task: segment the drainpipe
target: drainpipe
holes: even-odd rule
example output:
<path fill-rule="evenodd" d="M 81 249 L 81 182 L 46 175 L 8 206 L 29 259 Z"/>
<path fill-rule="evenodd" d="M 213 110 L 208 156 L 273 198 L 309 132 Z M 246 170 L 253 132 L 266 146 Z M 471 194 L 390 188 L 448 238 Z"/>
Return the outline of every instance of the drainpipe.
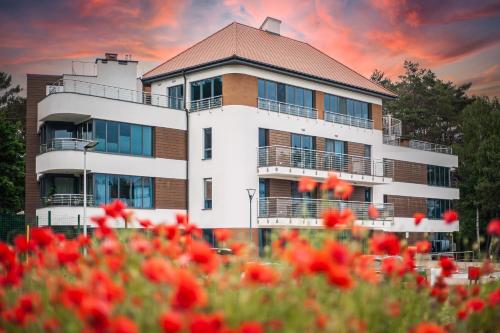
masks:
<path fill-rule="evenodd" d="M 182 73 L 184 84 L 183 91 L 184 89 L 183 97 L 185 116 L 186 114 L 186 188 L 186 212 L 189 217 L 189 150 L 189 113 L 187 105 L 187 81 L 185 72 L 183 69 Z"/>

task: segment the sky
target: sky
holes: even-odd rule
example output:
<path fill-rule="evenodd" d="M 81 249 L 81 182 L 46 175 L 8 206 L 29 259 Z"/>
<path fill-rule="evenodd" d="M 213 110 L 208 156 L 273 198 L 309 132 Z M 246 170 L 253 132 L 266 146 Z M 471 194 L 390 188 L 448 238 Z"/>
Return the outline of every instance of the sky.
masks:
<path fill-rule="evenodd" d="M 500 97 L 500 1 L 476 0 L 430 0 L 426 1 L 394 0 L 340 0 L 336 1 L 264 0 L 247 1 L 235 0 L 150 0 L 146 1 L 126 0 L 0 0 L 0 70 L 12 74 L 15 83 L 25 87 L 27 73 L 54 74 L 71 73 L 72 60 L 91 61 L 107 52 L 132 55 L 132 59 L 140 61 L 140 72 L 146 71 L 234 21 L 258 28 L 267 15 L 280 19 L 282 35 L 306 42 L 368 77 L 377 68 L 394 80 L 402 73 L 404 59 L 418 61 L 421 65 L 432 70 L 442 79 L 452 81 L 456 84 L 472 82 L 471 94 Z"/>

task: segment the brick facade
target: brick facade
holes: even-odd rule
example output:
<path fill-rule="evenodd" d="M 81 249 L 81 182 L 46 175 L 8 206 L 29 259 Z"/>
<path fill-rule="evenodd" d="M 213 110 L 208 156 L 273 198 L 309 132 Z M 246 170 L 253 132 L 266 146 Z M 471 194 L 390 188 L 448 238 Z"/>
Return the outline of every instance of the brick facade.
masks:
<path fill-rule="evenodd" d="M 154 131 L 155 156 L 159 158 L 173 159 L 180 160 L 187 160 L 187 131 L 183 130 L 159 127 L 156 127 Z"/>
<path fill-rule="evenodd" d="M 230 74 L 225 74 L 222 76 L 223 86 L 223 105 L 244 105 L 253 107 L 257 107 L 258 87 L 257 77 L 244 74 L 232 73 Z"/>
<path fill-rule="evenodd" d="M 373 124 L 374 129 L 381 130 L 383 129 L 382 118 L 382 105 L 372 104 L 371 105 L 371 109 Z"/>
<path fill-rule="evenodd" d="M 181 179 L 155 178 L 154 186 L 155 208 L 158 209 L 187 209 L 187 181 Z"/>
<path fill-rule="evenodd" d="M 394 204 L 394 217 L 412 217 L 414 213 L 419 212 L 426 214 L 427 210 L 427 203 L 425 198 L 412 197 L 391 195 L 387 195 L 387 203 L 391 203 Z"/>
<path fill-rule="evenodd" d="M 287 180 L 277 179 L 269 179 L 269 197 L 291 197 L 291 181 Z"/>
<path fill-rule="evenodd" d="M 324 119 L 324 93 L 320 91 L 315 91 L 315 101 L 316 105 L 315 107 L 318 111 L 318 118 L 320 119 Z"/>
<path fill-rule="evenodd" d="M 36 156 L 39 151 L 39 137 L 37 133 L 38 129 L 37 114 L 39 102 L 46 97 L 46 86 L 56 81 L 62 77 L 54 75 L 41 75 L 27 74 L 27 95 L 26 118 L 26 130 L 25 141 L 26 145 L 25 168 L 25 216 L 31 219 L 35 217 L 36 211 L 40 204 L 40 197 L 36 174 Z"/>
<path fill-rule="evenodd" d="M 269 145 L 272 146 L 276 145 L 290 147 L 291 145 L 291 133 L 289 132 L 282 131 L 269 129 L 268 134 L 269 132 Z"/>
<path fill-rule="evenodd" d="M 394 160 L 394 175 L 393 180 L 397 182 L 402 182 L 422 184 L 427 184 L 427 165 L 423 164 L 404 161 Z"/>

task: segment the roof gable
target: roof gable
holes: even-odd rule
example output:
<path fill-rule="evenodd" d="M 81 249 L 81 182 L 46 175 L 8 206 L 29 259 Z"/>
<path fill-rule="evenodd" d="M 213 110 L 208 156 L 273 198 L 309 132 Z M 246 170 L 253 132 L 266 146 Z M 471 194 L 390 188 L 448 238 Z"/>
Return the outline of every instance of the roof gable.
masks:
<path fill-rule="evenodd" d="M 172 58 L 143 75 L 143 80 L 165 75 L 182 70 L 232 58 L 239 58 L 287 70 L 357 88 L 388 96 L 396 96 L 395 94 L 370 80 L 306 43 L 234 22 Z"/>

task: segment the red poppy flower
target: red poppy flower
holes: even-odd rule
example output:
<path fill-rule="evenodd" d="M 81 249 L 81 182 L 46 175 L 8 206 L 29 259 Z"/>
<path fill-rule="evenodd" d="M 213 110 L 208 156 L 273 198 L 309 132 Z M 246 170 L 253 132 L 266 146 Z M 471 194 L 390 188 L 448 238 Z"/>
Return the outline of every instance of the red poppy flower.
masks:
<path fill-rule="evenodd" d="M 59 321 L 55 318 L 50 318 L 46 320 L 45 320 L 43 324 L 44 332 L 47 333 L 51 333 L 60 332 L 60 325 Z"/>
<path fill-rule="evenodd" d="M 488 297 L 488 302 L 491 307 L 492 305 L 492 307 L 497 305 L 500 304 L 500 288 L 498 288 L 490 293 Z"/>
<path fill-rule="evenodd" d="M 30 232 L 30 238 L 36 245 L 40 247 L 44 247 L 49 245 L 55 240 L 55 236 L 50 228 L 42 228 L 38 227 L 36 228 L 32 228 Z"/>
<path fill-rule="evenodd" d="M 376 254 L 398 255 L 400 252 L 400 242 L 397 236 L 393 234 L 389 233 L 379 233 L 372 236 L 370 240 L 370 247 L 372 252 Z"/>
<path fill-rule="evenodd" d="M 381 265 L 381 269 L 386 275 L 391 276 L 402 276 L 405 272 L 405 268 L 401 260 L 396 257 L 387 257 L 382 260 Z"/>
<path fill-rule="evenodd" d="M 16 251 L 21 252 L 21 253 L 30 251 L 34 249 L 34 245 L 33 242 L 28 242 L 27 239 L 26 235 L 22 234 L 18 234 L 14 239 L 14 243 L 16 250 Z"/>
<path fill-rule="evenodd" d="M 322 272 L 326 272 L 329 270 L 330 266 L 330 262 L 328 256 L 325 252 L 319 251 L 313 251 L 312 253 L 311 260 L 309 266 L 309 270 L 314 273 Z"/>
<path fill-rule="evenodd" d="M 343 200 L 347 200 L 351 195 L 353 191 L 353 187 L 350 183 L 343 181 L 339 181 L 334 191 L 334 196 Z"/>
<path fill-rule="evenodd" d="M 270 267 L 257 262 L 250 262 L 245 265 L 244 277 L 245 281 L 254 284 L 272 284 L 278 281 L 278 276 L 277 272 Z"/>
<path fill-rule="evenodd" d="M 487 304 L 481 299 L 477 298 L 473 298 L 473 299 L 468 300 L 466 304 L 466 308 L 472 312 L 481 312 L 485 306 Z"/>
<path fill-rule="evenodd" d="M 82 302 L 79 308 L 79 313 L 86 325 L 94 331 L 101 332 L 105 331 L 109 326 L 110 322 L 111 308 L 108 303 L 101 300 L 95 297 L 86 297 Z"/>
<path fill-rule="evenodd" d="M 262 326 L 259 322 L 253 321 L 246 321 L 248 322 L 243 322 L 239 327 L 239 332 L 242 333 L 264 333 L 264 330 Z"/>
<path fill-rule="evenodd" d="M 115 200 L 109 204 L 105 205 L 101 205 L 101 207 L 104 211 L 106 216 L 108 216 L 112 218 L 117 218 L 121 217 L 125 218 L 129 215 L 128 213 L 124 211 L 126 207 L 126 205 L 120 200 Z"/>
<path fill-rule="evenodd" d="M 457 311 L 457 319 L 461 320 L 465 320 L 468 317 L 468 313 L 467 309 L 461 309 Z"/>
<path fill-rule="evenodd" d="M 342 289 L 348 289 L 352 288 L 354 284 L 354 280 L 353 280 L 349 271 L 346 267 L 337 265 L 332 265 L 328 273 L 328 282 L 333 285 Z"/>
<path fill-rule="evenodd" d="M 180 213 L 176 214 L 176 220 L 178 225 L 184 225 L 189 224 L 189 219 L 187 215 L 188 214 L 183 214 Z"/>
<path fill-rule="evenodd" d="M 149 228 L 153 226 L 153 222 L 152 224 L 151 220 L 147 219 L 141 219 L 140 221 L 139 219 L 139 224 L 144 228 Z"/>
<path fill-rule="evenodd" d="M 66 240 L 57 248 L 56 252 L 57 258 L 60 265 L 65 265 L 69 263 L 73 263 L 77 261 L 80 257 L 80 247 L 79 243 L 75 240 Z"/>
<path fill-rule="evenodd" d="M 374 205 L 370 204 L 368 208 L 368 214 L 370 218 L 374 220 L 378 218 L 379 216 L 380 215 L 378 210 Z"/>
<path fill-rule="evenodd" d="M 331 173 L 329 173 L 328 178 L 323 182 L 322 187 L 321 185 L 322 190 L 334 190 L 339 183 L 340 181 L 336 175 L 337 174 Z"/>
<path fill-rule="evenodd" d="M 440 259 L 439 264 L 442 270 L 441 276 L 447 277 L 451 276 L 454 271 L 456 271 L 456 266 L 454 262 L 451 258 L 445 257 L 440 257 Z"/>
<path fill-rule="evenodd" d="M 154 257 L 144 261 L 141 266 L 141 270 L 144 276 L 154 283 L 168 283 L 173 281 L 174 277 L 174 271 L 172 267 L 169 262 L 162 258 Z"/>
<path fill-rule="evenodd" d="M 500 219 L 494 219 L 490 221 L 487 227 L 487 233 L 495 236 L 500 237 Z"/>
<path fill-rule="evenodd" d="M 413 214 L 413 217 L 415 225 L 419 225 L 424 218 L 425 218 L 425 215 L 423 213 L 417 212 Z"/>
<path fill-rule="evenodd" d="M 317 182 L 311 178 L 306 176 L 302 177 L 299 180 L 298 188 L 299 192 L 311 192 L 316 188 L 317 184 Z"/>
<path fill-rule="evenodd" d="M 458 215 L 456 211 L 454 210 L 448 210 L 443 214 L 443 218 L 446 223 L 449 224 L 450 224 L 458 220 Z"/>
<path fill-rule="evenodd" d="M 227 229 L 216 229 L 214 232 L 217 241 L 222 242 L 227 241 L 231 236 L 231 231 Z"/>
<path fill-rule="evenodd" d="M 324 226 L 329 229 L 333 229 L 337 226 L 345 226 L 349 224 L 354 221 L 355 217 L 350 209 L 346 208 L 340 212 L 335 209 L 328 209 L 323 212 L 322 217 Z"/>
<path fill-rule="evenodd" d="M 191 243 L 188 249 L 188 254 L 191 260 L 201 265 L 203 270 L 208 273 L 214 271 L 217 267 L 218 262 L 217 257 L 215 253 L 209 245 L 204 241 L 196 241 Z"/>
<path fill-rule="evenodd" d="M 446 330 L 441 326 L 435 323 L 427 322 L 423 322 L 425 323 L 421 323 L 414 327 L 411 331 L 413 333 L 446 333 Z"/>
<path fill-rule="evenodd" d="M 347 246 L 343 244 L 336 241 L 326 241 L 325 244 L 324 248 L 326 253 L 328 254 L 331 261 L 338 265 L 347 265 L 351 259 L 351 255 Z"/>
<path fill-rule="evenodd" d="M 416 249 L 417 253 L 426 254 L 424 253 L 429 253 L 429 252 L 431 248 L 431 244 L 429 241 L 425 240 L 421 241 L 416 242 Z"/>
<path fill-rule="evenodd" d="M 222 320 L 222 316 L 219 314 L 196 314 L 192 316 L 189 326 L 190 333 L 216 333 L 220 332 L 223 324 Z"/>
<path fill-rule="evenodd" d="M 206 301 L 206 297 L 205 293 L 203 289 L 192 275 L 192 274 L 186 271 L 182 270 L 177 272 L 177 280 L 172 296 L 171 302 L 174 307 L 180 309 L 184 310 L 188 310 L 198 306 L 204 305 Z"/>
<path fill-rule="evenodd" d="M 138 328 L 134 321 L 124 316 L 119 316 L 117 317 L 112 319 L 111 321 L 110 328 L 110 332 L 113 333 L 135 333 L 139 332 Z"/>
<path fill-rule="evenodd" d="M 173 312 L 169 312 L 162 314 L 159 318 L 160 326 L 162 329 L 163 333 L 177 333 L 181 331 L 183 327 L 182 318 L 179 313 Z"/>

